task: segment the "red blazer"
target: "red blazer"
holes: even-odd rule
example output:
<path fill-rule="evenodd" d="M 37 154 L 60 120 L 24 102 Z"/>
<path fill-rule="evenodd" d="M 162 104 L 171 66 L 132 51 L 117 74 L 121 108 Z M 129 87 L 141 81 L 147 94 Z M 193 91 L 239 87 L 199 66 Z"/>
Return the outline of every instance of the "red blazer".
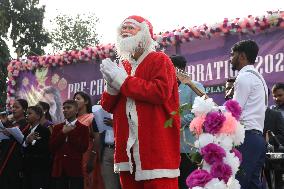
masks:
<path fill-rule="evenodd" d="M 72 177 L 83 177 L 82 168 L 82 157 L 83 153 L 87 150 L 89 142 L 89 128 L 85 126 L 81 123 L 77 121 L 75 129 L 66 134 L 62 133 L 62 129 L 65 124 L 65 122 L 55 125 L 53 130 L 49 144 L 50 150 L 54 157 L 52 171 L 52 177 L 60 177 L 64 175 Z"/>

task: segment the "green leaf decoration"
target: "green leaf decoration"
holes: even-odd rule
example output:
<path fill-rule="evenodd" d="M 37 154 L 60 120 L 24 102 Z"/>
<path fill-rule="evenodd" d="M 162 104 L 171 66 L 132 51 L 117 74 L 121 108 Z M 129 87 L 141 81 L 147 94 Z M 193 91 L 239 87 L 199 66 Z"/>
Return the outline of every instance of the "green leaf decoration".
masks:
<path fill-rule="evenodd" d="M 164 125 L 165 128 L 172 127 L 173 118 L 171 118 L 167 120 Z"/>
<path fill-rule="evenodd" d="M 200 153 L 198 152 L 194 152 L 196 153 L 192 153 L 191 156 L 191 161 L 195 163 L 200 164 L 202 160 L 202 157 Z"/>
<path fill-rule="evenodd" d="M 174 111 L 169 114 L 174 115 L 175 115 L 179 112 L 176 111 Z"/>

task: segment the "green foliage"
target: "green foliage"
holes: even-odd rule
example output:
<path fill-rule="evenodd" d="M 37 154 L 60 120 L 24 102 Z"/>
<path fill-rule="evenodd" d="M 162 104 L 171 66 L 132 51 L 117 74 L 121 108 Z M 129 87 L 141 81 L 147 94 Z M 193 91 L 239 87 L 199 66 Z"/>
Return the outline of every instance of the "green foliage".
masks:
<path fill-rule="evenodd" d="M 39 6 L 39 0 L 1 0 L 3 1 L 0 6 L 0 25 L 4 26 L 1 30 L 1 36 L 5 37 L 9 37 L 12 41 L 14 46 L 17 50 L 16 50 L 19 55 L 43 55 L 44 53 L 43 47 L 45 47 L 50 41 L 49 34 L 43 29 L 43 23 L 45 8 L 44 6 Z M 11 29 L 10 36 L 7 35 L 10 28 Z"/>
<path fill-rule="evenodd" d="M 7 63 L 9 59 L 9 51 L 7 46 L 5 42 L 5 41 L 0 38 L 0 79 L 0 111 L 4 111 L 6 106 L 7 87 L 6 83 L 7 73 Z"/>
<path fill-rule="evenodd" d="M 1 110 L 5 109 L 6 99 L 7 83 L 6 85 L 7 71 L 7 65 L 10 58 L 9 48 L 8 47 L 6 41 L 11 40 L 19 56 L 24 55 L 28 56 L 31 55 L 40 55 L 44 54 L 43 46 L 44 48 L 50 41 L 49 35 L 43 28 L 43 23 L 45 8 L 44 6 L 39 6 L 39 0 L 0 0 L 0 79 L 0 108 Z"/>
<path fill-rule="evenodd" d="M 192 105 L 187 103 L 180 105 L 179 109 L 177 110 L 179 111 L 174 111 L 170 113 L 171 117 L 171 118 L 168 119 L 164 124 L 164 126 L 165 128 L 172 127 L 172 124 L 173 120 L 172 116 L 183 116 L 185 111 L 190 110 L 192 109 Z"/>
<path fill-rule="evenodd" d="M 195 163 L 200 164 L 202 161 L 202 157 L 200 153 L 199 152 L 198 152 L 191 153 L 191 154 L 190 158 L 191 156 L 191 161 Z"/>
<path fill-rule="evenodd" d="M 7 37 L 7 35 L 11 20 L 11 14 L 9 0 L 1 0 L 0 5 L 0 35 L 1 39 L 3 37 Z M 1 46 L 2 48 L 2 45 Z"/>
<path fill-rule="evenodd" d="M 185 104 L 180 105 L 178 112 L 180 113 L 178 114 L 182 116 L 183 114 L 184 116 L 184 112 L 192 109 L 192 105 L 187 103 L 183 103 Z"/>
<path fill-rule="evenodd" d="M 51 33 L 52 39 L 52 43 L 53 47 L 56 51 L 81 49 L 87 46 L 95 46 L 99 44 L 98 35 L 96 31 L 96 23 L 98 22 L 98 18 L 93 14 L 87 14 L 77 15 L 73 17 L 69 15 L 59 14 L 52 23 L 52 24 L 56 26 L 54 30 Z"/>
<path fill-rule="evenodd" d="M 165 128 L 172 127 L 173 118 L 171 118 L 167 120 L 164 125 Z"/>

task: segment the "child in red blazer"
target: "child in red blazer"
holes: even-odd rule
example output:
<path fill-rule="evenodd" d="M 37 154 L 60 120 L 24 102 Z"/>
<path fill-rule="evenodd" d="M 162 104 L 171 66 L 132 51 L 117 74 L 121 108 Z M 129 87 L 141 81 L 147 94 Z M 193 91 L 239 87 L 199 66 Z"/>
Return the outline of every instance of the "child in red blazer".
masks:
<path fill-rule="evenodd" d="M 83 189 L 84 183 L 83 184 L 82 161 L 82 154 L 86 151 L 88 147 L 88 143 L 89 129 L 81 123 L 77 121 L 76 116 L 78 112 L 78 106 L 75 100 L 68 100 L 63 103 L 63 113 L 66 121 L 54 126 L 49 145 L 52 153 L 54 157 L 52 171 L 52 176 L 54 180 L 53 185 L 53 189 Z"/>

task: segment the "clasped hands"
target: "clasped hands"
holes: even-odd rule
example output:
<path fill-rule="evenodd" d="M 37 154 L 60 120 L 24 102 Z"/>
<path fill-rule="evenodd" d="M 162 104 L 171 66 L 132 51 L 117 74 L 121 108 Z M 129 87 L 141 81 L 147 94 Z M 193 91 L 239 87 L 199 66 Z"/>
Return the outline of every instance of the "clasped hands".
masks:
<path fill-rule="evenodd" d="M 121 68 L 109 58 L 105 58 L 107 59 L 102 60 L 102 62 L 100 66 L 100 70 L 103 76 L 103 77 L 107 82 L 109 86 L 119 91 L 121 86 L 114 85 L 113 83 L 117 77 L 127 77 L 127 75 L 126 71 L 122 68 Z"/>
<path fill-rule="evenodd" d="M 29 134 L 26 139 L 26 143 L 31 144 L 33 143 L 33 141 L 41 139 L 41 138 L 38 132 L 33 132 Z"/>

